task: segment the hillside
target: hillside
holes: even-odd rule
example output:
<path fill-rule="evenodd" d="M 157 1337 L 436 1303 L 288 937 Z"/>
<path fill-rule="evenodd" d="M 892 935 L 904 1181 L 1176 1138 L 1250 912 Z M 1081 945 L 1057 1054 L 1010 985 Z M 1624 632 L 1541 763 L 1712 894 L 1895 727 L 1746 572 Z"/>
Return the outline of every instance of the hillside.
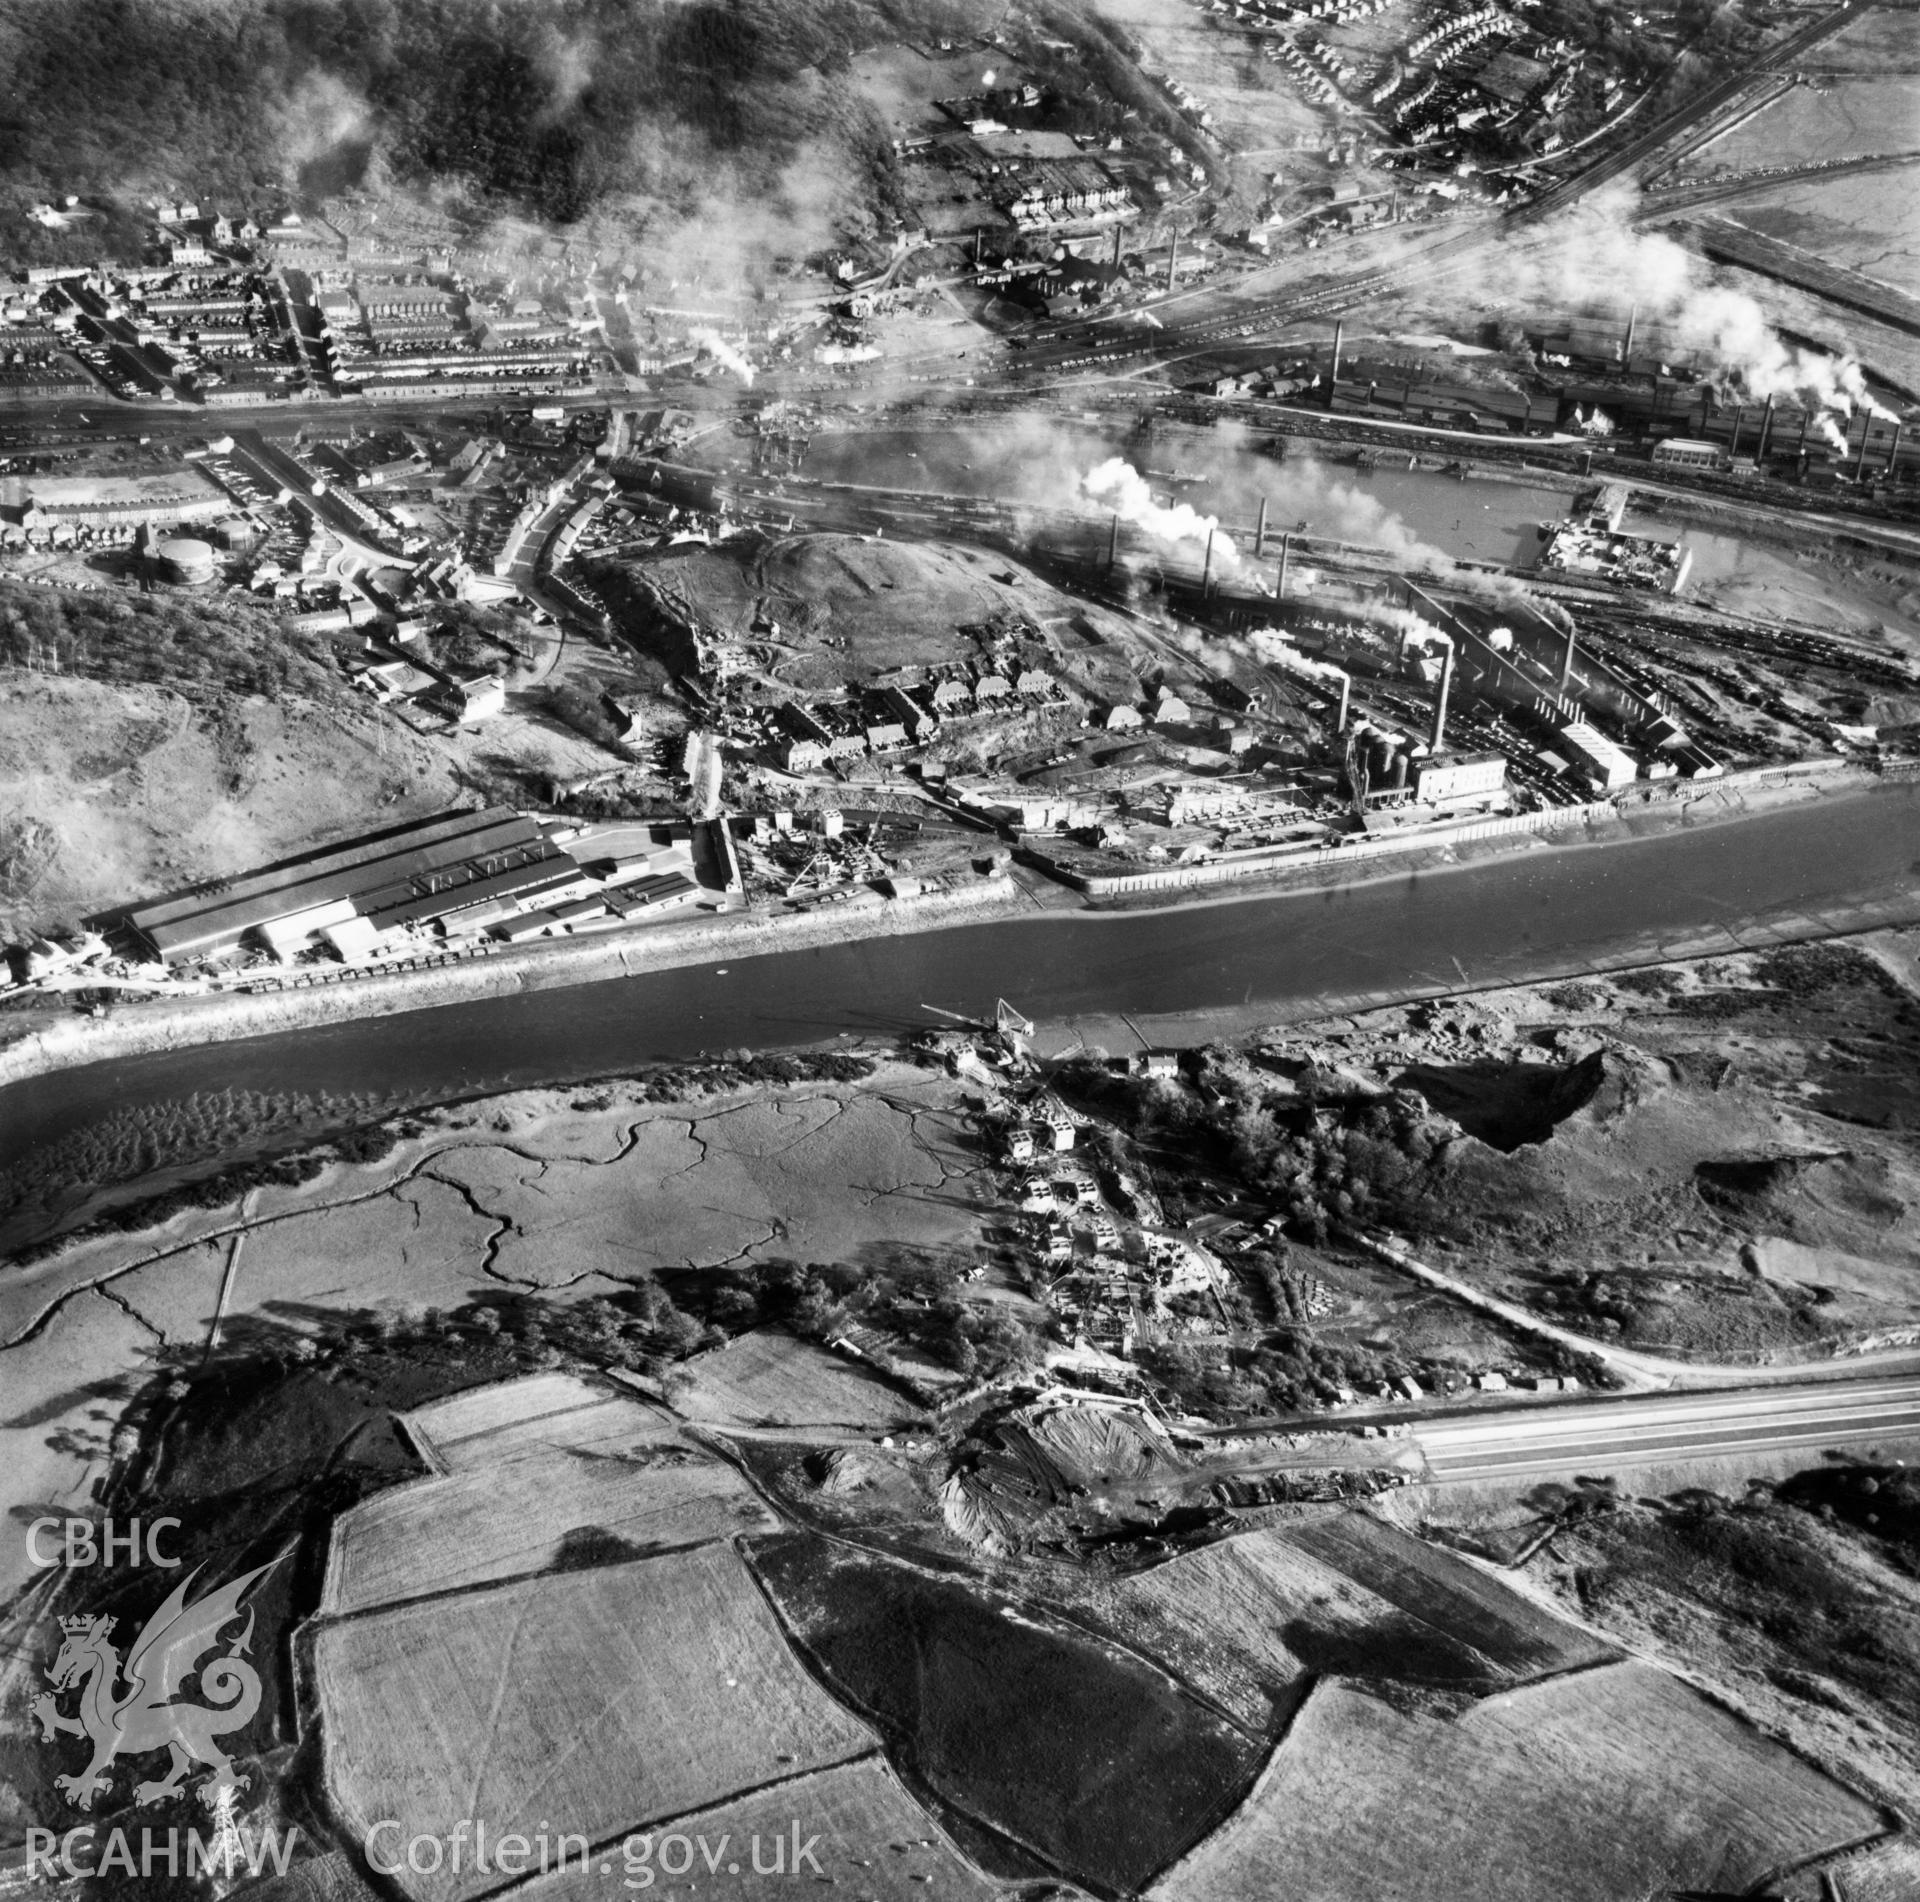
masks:
<path fill-rule="evenodd" d="M 460 790 L 444 750 L 385 719 L 348 686 L 325 652 L 264 611 L 245 605 L 72 595 L 0 585 L 0 936 L 47 928 L 146 893 L 232 872 L 345 831 L 450 805 Z"/>
<path fill-rule="evenodd" d="M 719 199 L 775 218 L 803 239 L 828 237 L 815 215 L 842 186 L 882 194 L 890 158 L 884 127 L 840 78 L 851 54 L 888 39 L 961 28 L 977 10 L 969 0 L 382 0 L 262 0 L 237 8 L 185 0 L 0 0 L 0 68 L 11 76 L 0 113 L 0 199 L 18 216 L 31 202 L 64 192 L 120 200 L 168 190 L 244 205 L 369 182 L 464 198 L 473 209 L 564 227 L 608 209 L 637 235 L 676 224 Z M 20 220 L 18 235 L 46 247 L 99 240 L 99 227 L 63 238 Z"/>

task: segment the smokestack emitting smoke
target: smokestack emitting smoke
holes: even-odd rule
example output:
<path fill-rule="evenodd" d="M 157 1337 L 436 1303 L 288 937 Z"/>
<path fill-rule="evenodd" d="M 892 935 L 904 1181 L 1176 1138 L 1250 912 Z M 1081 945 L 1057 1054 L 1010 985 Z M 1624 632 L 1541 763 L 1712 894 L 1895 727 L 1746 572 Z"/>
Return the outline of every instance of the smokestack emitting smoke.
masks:
<path fill-rule="evenodd" d="M 1431 752 L 1437 756 L 1443 750 L 1450 692 L 1455 668 L 1456 651 L 1454 642 L 1448 638 L 1442 664 L 1442 670 L 1434 709 L 1429 743 Z"/>
<path fill-rule="evenodd" d="M 1770 393 L 1766 400 L 1762 421 L 1759 441 L 1756 452 L 1756 462 L 1763 462 L 1766 455 L 1771 434 L 1775 404 L 1775 397 Z"/>
<path fill-rule="evenodd" d="M 735 372 L 746 386 L 752 387 L 755 374 L 753 367 L 742 354 L 725 340 L 718 332 L 711 329 L 698 329 L 690 333 L 691 340 L 717 361 Z"/>
<path fill-rule="evenodd" d="M 1338 680 L 1340 687 L 1335 726 L 1336 734 L 1345 731 L 1349 717 L 1351 678 L 1347 671 L 1323 660 L 1305 655 L 1280 635 L 1264 630 L 1257 630 L 1249 638 L 1247 646 L 1259 658 L 1284 670 L 1317 682 Z"/>
<path fill-rule="evenodd" d="M 1509 247 L 1501 262 L 1505 290 L 1555 308 L 1578 307 L 1601 285 L 1632 306 L 1621 354 L 1665 355 L 1672 349 L 1704 359 L 1721 375 L 1737 377 L 1747 397 L 1796 396 L 1815 407 L 1849 413 L 1858 408 L 1893 420 L 1871 395 L 1858 361 L 1788 345 L 1777 335 L 1757 302 L 1736 287 L 1698 282 L 1699 260 L 1672 239 L 1632 228 L 1635 198 L 1631 188 L 1591 197 L 1580 211 L 1543 230 L 1537 243 Z M 1665 334 L 1657 340 L 1648 329 L 1655 322 Z"/>
<path fill-rule="evenodd" d="M 1268 500 L 1264 495 L 1259 499 L 1259 504 L 1254 555 L 1256 560 L 1264 558 L 1265 539 L 1268 514 Z"/>
<path fill-rule="evenodd" d="M 1090 498 L 1110 505 L 1117 520 L 1124 520 L 1160 542 L 1172 545 L 1185 543 L 1206 544 L 1217 551 L 1222 565 L 1230 570 L 1238 565 L 1238 551 L 1230 537 L 1219 531 L 1218 517 L 1200 515 L 1186 502 L 1168 508 L 1155 502 L 1145 479 L 1125 460 L 1116 456 L 1105 461 L 1081 479 L 1082 491 Z"/>

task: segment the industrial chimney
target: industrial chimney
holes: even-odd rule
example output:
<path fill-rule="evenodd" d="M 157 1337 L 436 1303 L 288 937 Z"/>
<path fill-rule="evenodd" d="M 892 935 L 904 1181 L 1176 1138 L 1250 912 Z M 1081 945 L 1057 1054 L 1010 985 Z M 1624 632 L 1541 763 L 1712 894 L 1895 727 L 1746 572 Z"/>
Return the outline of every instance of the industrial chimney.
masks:
<path fill-rule="evenodd" d="M 1456 654 L 1455 644 L 1450 638 L 1445 648 L 1429 743 L 1431 753 L 1437 757 L 1443 749 L 1449 697 L 1454 674 Z"/>
<path fill-rule="evenodd" d="M 1334 334 L 1327 407 L 1331 411 L 1337 407 L 1337 386 L 1343 342 L 1344 321 L 1337 319 Z"/>

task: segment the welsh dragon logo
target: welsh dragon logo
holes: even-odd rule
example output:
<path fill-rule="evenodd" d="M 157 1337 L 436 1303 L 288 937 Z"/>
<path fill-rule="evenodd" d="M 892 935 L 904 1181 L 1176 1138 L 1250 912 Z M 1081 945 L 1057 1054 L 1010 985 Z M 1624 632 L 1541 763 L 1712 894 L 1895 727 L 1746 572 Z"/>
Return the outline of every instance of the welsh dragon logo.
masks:
<path fill-rule="evenodd" d="M 166 1776 L 137 1784 L 133 1798 L 143 1806 L 177 1795 L 198 1763 L 212 1771 L 199 1792 L 211 1810 L 248 1785 L 214 1739 L 243 1728 L 259 1709 L 261 1678 L 246 1657 L 254 1626 L 253 1609 L 224 1654 L 199 1663 L 240 1611 L 240 1600 L 278 1559 L 189 1604 L 186 1597 L 201 1568 L 187 1575 L 146 1623 L 124 1661 L 110 1639 L 115 1620 L 110 1616 L 80 1615 L 61 1619 L 62 1644 L 47 1675 L 55 1691 L 35 1697 L 31 1706 L 45 1743 L 67 1734 L 90 1738 L 94 1754 L 82 1773 L 56 1777 L 56 1787 L 83 1811 L 109 1786 L 108 1768 L 118 1756 L 138 1757 L 165 1748 L 171 1755 Z M 197 1668 L 202 1703 L 173 1700 Z M 58 1695 L 78 1686 L 78 1714 L 70 1717 L 58 1709 Z"/>

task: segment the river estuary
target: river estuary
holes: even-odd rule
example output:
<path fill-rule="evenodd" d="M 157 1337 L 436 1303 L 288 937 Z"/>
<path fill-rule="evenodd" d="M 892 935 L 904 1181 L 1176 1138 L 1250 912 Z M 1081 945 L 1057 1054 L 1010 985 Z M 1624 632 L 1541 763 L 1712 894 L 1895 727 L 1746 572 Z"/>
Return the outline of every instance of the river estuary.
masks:
<path fill-rule="evenodd" d="M 0 1090 L 0 1155 L 13 1171 L 110 1125 L 192 1126 L 196 1102 L 246 1095 L 384 1110 L 529 1085 L 570 1082 L 707 1051 L 804 1045 L 843 1036 L 888 1037 L 944 1021 L 927 1010 L 983 1012 L 1004 994 L 1059 1035 L 1064 1024 L 1125 1048 L 1133 1035 L 1206 1035 L 1245 1022 L 1679 954 L 1720 950 L 1848 927 L 1862 907 L 1920 918 L 1920 786 L 1816 799 L 1752 817 L 1601 844 L 1520 853 L 1461 868 L 1398 874 L 1347 887 L 1178 909 L 1117 914 L 1053 913 L 710 964 L 141 1057 L 52 1074 Z M 43 1225 L 17 1213 L 0 1219 L 0 1248 Z M 163 1152 L 167 1166 L 195 1163 L 176 1146 Z"/>

